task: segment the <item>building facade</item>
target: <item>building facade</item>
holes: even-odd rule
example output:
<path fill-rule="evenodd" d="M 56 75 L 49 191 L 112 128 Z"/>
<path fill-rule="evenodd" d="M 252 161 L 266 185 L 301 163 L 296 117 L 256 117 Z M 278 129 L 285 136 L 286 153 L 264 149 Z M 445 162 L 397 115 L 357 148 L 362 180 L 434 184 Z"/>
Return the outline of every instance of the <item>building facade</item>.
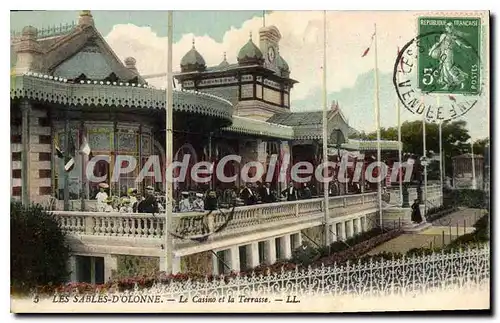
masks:
<path fill-rule="evenodd" d="M 165 91 L 151 87 L 140 73 L 140 63 L 131 57 L 120 60 L 96 29 L 91 11 L 82 11 L 77 23 L 52 35 L 30 26 L 25 27 L 20 36 L 12 38 L 11 55 L 13 62 L 11 77 L 11 193 L 13 198 L 53 205 L 54 209 L 92 210 L 99 182 L 109 183 L 111 195 L 124 195 L 128 188 L 135 187 L 141 191 L 146 185 L 155 185 L 158 191 L 164 190 L 165 148 Z M 200 161 L 216 162 L 226 155 L 234 154 L 242 157 L 241 163 L 228 163 L 224 170 L 226 176 L 236 175 L 235 183 L 221 183 L 215 179 L 203 185 L 191 180 L 189 169 L 186 181 L 174 184 L 176 196 L 182 190 L 202 190 L 211 185 L 221 189 L 237 188 L 245 184 L 240 177 L 241 165 L 251 161 L 260 161 L 266 169 L 272 155 L 278 155 L 278 168 L 287 154 L 291 155 L 291 164 L 306 160 L 317 166 L 322 160 L 322 111 L 294 112 L 290 111 L 290 94 L 296 81 L 290 77 L 291 70 L 279 50 L 280 32 L 275 26 L 260 28 L 258 46 L 251 39 L 238 51 L 237 63 L 229 63 L 225 57 L 218 66 L 206 66 L 204 59 L 195 46 L 182 58 L 179 72 L 174 75 L 181 87 L 173 92 L 174 161 L 182 161 L 185 155 L 190 155 L 189 164 L 193 165 Z M 348 124 L 338 104 L 334 102 L 328 113 L 329 144 L 333 147 L 349 149 L 355 143 L 347 139 L 354 130 Z M 154 174 L 137 183 L 135 179 L 152 154 L 159 156 L 162 175 Z M 138 162 L 130 173 L 119 175 L 118 181 L 111 181 L 121 155 L 134 156 Z M 93 167 L 94 175 L 102 178 L 97 182 L 88 181 L 85 171 L 92 156 L 104 156 Z M 66 153 L 74 150 L 74 166 L 66 172 L 67 159 L 57 157 L 57 148 Z M 273 189 L 280 190 L 283 185 L 275 175 L 271 182 Z M 78 153 L 86 142 L 91 149 L 91 156 Z M 385 150 L 397 150 L 398 142 L 386 142 Z M 363 149 L 372 150 L 375 144 L 365 144 Z"/>

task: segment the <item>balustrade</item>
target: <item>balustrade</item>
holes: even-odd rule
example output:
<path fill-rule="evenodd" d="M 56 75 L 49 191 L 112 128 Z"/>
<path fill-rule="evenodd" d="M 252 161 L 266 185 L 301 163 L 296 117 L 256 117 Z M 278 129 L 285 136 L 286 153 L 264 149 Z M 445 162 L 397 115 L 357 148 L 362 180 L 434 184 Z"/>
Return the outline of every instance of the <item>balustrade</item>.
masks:
<path fill-rule="evenodd" d="M 207 214 L 199 212 L 181 213 L 174 213 L 172 232 L 180 236 L 188 236 L 192 237 L 205 235 L 226 224 L 224 233 L 247 228 L 250 229 L 259 225 L 284 222 L 295 218 L 323 214 L 323 197 L 305 200 L 273 203 L 239 207 L 235 208 L 231 221 L 227 221 L 231 211 L 230 209 L 218 210 Z M 81 235 L 107 236 L 148 238 L 158 238 L 164 235 L 165 220 L 163 214 L 136 214 L 92 212 L 56 211 L 52 212 L 59 218 L 62 228 L 66 233 Z M 376 206 L 377 197 L 376 192 L 364 194 L 329 197 L 330 217 L 336 217 Z"/>

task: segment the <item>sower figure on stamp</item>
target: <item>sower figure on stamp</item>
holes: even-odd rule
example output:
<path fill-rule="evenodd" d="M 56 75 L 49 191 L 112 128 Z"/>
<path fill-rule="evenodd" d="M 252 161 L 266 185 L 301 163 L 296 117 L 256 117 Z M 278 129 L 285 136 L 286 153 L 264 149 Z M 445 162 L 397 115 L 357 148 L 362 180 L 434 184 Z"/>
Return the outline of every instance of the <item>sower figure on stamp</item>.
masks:
<path fill-rule="evenodd" d="M 465 81 L 468 76 L 468 74 L 461 70 L 456 64 L 454 60 L 454 48 L 471 48 L 471 46 L 465 44 L 456 36 L 463 36 L 463 33 L 455 29 L 452 23 L 448 22 L 445 26 L 445 32 L 440 37 L 438 42 L 433 45 L 429 51 L 429 56 L 439 60 L 439 77 L 436 82 L 443 86 L 443 89 L 447 89 L 450 87 L 458 87 Z"/>
<path fill-rule="evenodd" d="M 412 208 L 411 221 L 417 223 L 421 223 L 423 219 L 422 218 L 419 205 L 419 200 L 417 199 L 415 199 L 413 205 L 410 207 Z"/>

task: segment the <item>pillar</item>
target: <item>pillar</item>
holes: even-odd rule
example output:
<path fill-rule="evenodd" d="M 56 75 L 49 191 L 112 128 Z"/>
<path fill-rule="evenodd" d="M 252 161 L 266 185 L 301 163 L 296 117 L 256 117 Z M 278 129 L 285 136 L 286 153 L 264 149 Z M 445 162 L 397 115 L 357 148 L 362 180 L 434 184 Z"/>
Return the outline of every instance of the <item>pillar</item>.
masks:
<path fill-rule="evenodd" d="M 337 241 L 345 241 L 346 239 L 346 233 L 345 226 L 344 222 L 340 222 L 335 224 L 335 230 L 337 237 Z"/>
<path fill-rule="evenodd" d="M 216 257 L 216 252 L 213 252 L 212 255 L 212 274 L 215 275 L 219 275 L 219 263 L 217 255 Z"/>
<path fill-rule="evenodd" d="M 232 271 L 239 272 L 240 270 L 240 265 L 239 248 L 238 246 L 234 246 L 229 249 L 230 257 L 230 266 Z"/>
<path fill-rule="evenodd" d="M 346 221 L 346 238 L 350 238 L 353 237 L 353 220 L 351 219 Z"/>
<path fill-rule="evenodd" d="M 246 246 L 246 250 L 247 256 L 246 263 L 249 268 L 254 268 L 260 265 L 259 256 L 259 247 L 258 242 L 254 242 Z"/>
<path fill-rule="evenodd" d="M 117 271 L 117 260 L 116 256 L 111 255 L 107 255 L 105 256 L 104 257 L 104 282 L 111 280 L 112 276 L 112 272 L 113 270 Z"/>
<path fill-rule="evenodd" d="M 181 272 L 181 257 L 174 256 L 172 260 L 172 274 L 176 274 Z"/>
<path fill-rule="evenodd" d="M 91 273 L 90 276 L 91 284 L 95 284 L 96 283 L 96 279 L 95 264 L 96 257 L 91 256 L 90 259 L 90 269 Z"/>
<path fill-rule="evenodd" d="M 353 223 L 355 227 L 355 229 L 354 234 L 356 235 L 361 233 L 361 223 L 360 218 L 355 218 L 354 220 L 353 218 Z"/>
<path fill-rule="evenodd" d="M 265 241 L 265 259 L 268 264 L 272 264 L 276 262 L 276 253 L 275 238 L 272 238 Z"/>
<path fill-rule="evenodd" d="M 22 201 L 23 205 L 29 205 L 29 199 L 30 195 L 29 188 L 29 161 L 30 155 L 29 132 L 29 116 L 31 108 L 31 103 L 27 100 L 21 101 L 22 121 L 21 141 L 22 145 L 22 167 L 21 171 L 22 189 Z"/>
<path fill-rule="evenodd" d="M 291 246 L 290 235 L 289 234 L 285 234 L 280 240 L 281 245 L 281 249 L 283 253 L 283 258 L 286 259 L 290 259 L 292 254 Z"/>
<path fill-rule="evenodd" d="M 363 217 L 362 215 L 361 222 L 361 228 L 362 232 L 366 232 L 367 230 L 367 226 L 366 215 L 364 215 Z"/>
<path fill-rule="evenodd" d="M 298 238 L 297 237 L 298 245 L 297 247 L 302 245 L 302 237 L 301 232 L 300 230 L 297 234 Z"/>
<path fill-rule="evenodd" d="M 77 282 L 77 260 L 76 256 L 70 256 L 68 262 L 68 270 L 70 271 L 69 282 Z"/>

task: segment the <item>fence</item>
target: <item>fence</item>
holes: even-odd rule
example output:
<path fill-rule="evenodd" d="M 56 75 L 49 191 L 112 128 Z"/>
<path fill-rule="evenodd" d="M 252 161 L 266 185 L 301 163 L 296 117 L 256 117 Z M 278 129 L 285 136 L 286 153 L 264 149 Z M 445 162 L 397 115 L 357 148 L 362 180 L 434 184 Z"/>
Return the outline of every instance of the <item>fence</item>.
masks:
<path fill-rule="evenodd" d="M 489 245 L 463 250 L 458 250 L 452 253 L 435 253 L 430 255 L 409 257 L 389 260 L 371 260 L 367 262 L 350 263 L 340 266 L 312 268 L 305 270 L 283 271 L 277 274 L 257 275 L 229 278 L 219 278 L 212 281 L 194 282 L 195 281 L 175 282 L 168 284 L 158 284 L 147 290 L 141 290 L 137 289 L 131 293 L 162 295 L 168 297 L 177 298 L 181 295 L 190 298 L 195 296 L 202 297 L 217 297 L 229 295 L 235 296 L 242 295 L 252 296 L 277 295 L 282 294 L 304 296 L 318 295 L 337 296 L 346 295 L 375 296 L 419 294 L 450 289 L 475 287 L 489 283 L 490 271 L 490 253 Z"/>

